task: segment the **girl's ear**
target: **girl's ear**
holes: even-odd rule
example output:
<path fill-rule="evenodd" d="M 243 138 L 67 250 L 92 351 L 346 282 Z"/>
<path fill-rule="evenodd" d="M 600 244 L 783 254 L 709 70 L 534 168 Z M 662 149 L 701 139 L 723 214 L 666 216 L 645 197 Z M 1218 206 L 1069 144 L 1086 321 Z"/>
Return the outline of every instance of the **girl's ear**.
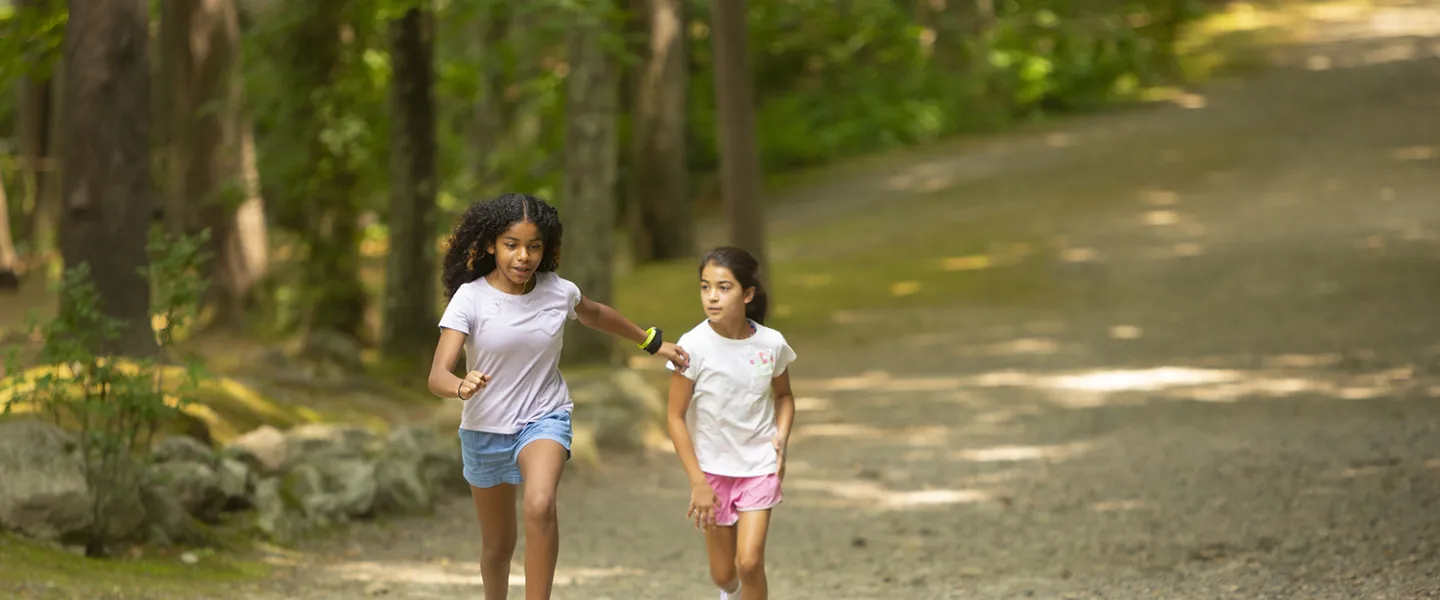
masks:
<path fill-rule="evenodd" d="M 749 304 L 754 298 L 756 289 L 755 287 L 745 288 L 745 292 L 744 303 Z"/>

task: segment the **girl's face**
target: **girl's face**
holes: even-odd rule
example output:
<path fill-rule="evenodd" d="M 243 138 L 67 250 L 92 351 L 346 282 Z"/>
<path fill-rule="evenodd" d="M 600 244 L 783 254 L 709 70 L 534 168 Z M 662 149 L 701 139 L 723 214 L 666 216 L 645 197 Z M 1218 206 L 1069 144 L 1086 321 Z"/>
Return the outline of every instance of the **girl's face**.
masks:
<path fill-rule="evenodd" d="M 754 288 L 742 288 L 730 270 L 710 262 L 702 269 L 700 286 L 702 305 L 709 319 L 714 322 L 725 322 L 744 319 L 746 305 L 753 298 Z"/>
<path fill-rule="evenodd" d="M 529 221 L 522 221 L 514 224 L 500 234 L 486 250 L 495 256 L 497 269 L 502 277 L 519 286 L 525 286 L 534 274 L 544 254 L 544 243 L 538 227 Z"/>

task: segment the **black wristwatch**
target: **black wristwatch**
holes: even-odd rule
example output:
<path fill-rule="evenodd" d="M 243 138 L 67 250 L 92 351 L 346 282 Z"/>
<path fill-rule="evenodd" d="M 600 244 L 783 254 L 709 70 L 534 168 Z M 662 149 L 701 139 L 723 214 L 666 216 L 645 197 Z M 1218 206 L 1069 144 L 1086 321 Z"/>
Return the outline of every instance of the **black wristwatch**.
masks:
<path fill-rule="evenodd" d="M 648 353 L 652 355 L 657 353 L 663 343 L 663 333 L 661 329 L 657 327 L 651 327 L 647 332 L 647 336 L 646 341 L 638 345 Z"/>

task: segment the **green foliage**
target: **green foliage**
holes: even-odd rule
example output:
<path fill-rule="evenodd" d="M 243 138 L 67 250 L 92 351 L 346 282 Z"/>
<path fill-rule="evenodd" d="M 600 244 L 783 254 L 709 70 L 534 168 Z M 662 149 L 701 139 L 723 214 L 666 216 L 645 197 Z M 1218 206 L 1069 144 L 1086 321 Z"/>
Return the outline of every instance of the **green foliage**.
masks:
<path fill-rule="evenodd" d="M 862 153 L 920 143 L 960 132 L 990 129 L 1047 112 L 1080 109 L 1132 97 L 1169 76 L 1176 31 L 1199 13 L 1195 5 L 1183 0 L 1136 0 L 1113 7 L 1085 9 L 1075 3 L 1052 0 L 1012 0 L 996 3 L 993 21 L 982 27 L 976 14 L 947 15 L 932 31 L 921 25 L 907 4 L 886 0 L 850 0 L 841 11 L 829 0 L 750 0 L 748 21 L 762 165 L 771 172 Z M 718 164 L 711 43 L 708 31 L 708 2 L 693 2 L 691 50 L 695 60 L 690 85 L 691 164 L 697 170 L 713 170 Z"/>
<path fill-rule="evenodd" d="M 94 497 L 94 520 L 99 537 L 112 530 L 106 524 L 114 515 L 108 508 L 127 480 L 136 474 L 131 456 L 138 449 L 148 448 L 153 434 L 185 408 L 185 395 L 198 386 L 201 373 L 198 362 L 189 362 L 178 385 L 166 386 L 166 355 L 177 331 L 193 320 L 206 285 L 199 275 L 207 257 L 200 251 L 209 231 L 195 238 L 166 239 L 158 226 L 152 229 L 149 243 L 150 265 L 142 270 L 155 289 L 152 312 L 164 320 L 157 333 L 161 355 L 131 361 L 97 354 L 95 350 L 119 335 L 123 323 L 103 313 L 102 300 L 91 280 L 87 262 L 66 269 L 59 286 L 60 310 L 54 318 L 38 326 L 43 342 L 38 361 L 49 368 L 21 371 L 13 351 L 6 372 L 18 373 L 7 383 L 28 399 L 28 405 L 61 426 L 77 429 L 89 485 Z M 3 407 L 6 414 L 21 404 L 13 399 Z M 178 399 L 166 400 L 172 392 Z"/>
<path fill-rule="evenodd" d="M 49 76 L 56 61 L 61 57 L 63 48 L 63 33 L 68 17 L 65 1 L 57 0 L 36 9 L 19 10 L 12 5 L 0 6 L 0 89 L 5 89 L 21 77 L 45 78 Z"/>

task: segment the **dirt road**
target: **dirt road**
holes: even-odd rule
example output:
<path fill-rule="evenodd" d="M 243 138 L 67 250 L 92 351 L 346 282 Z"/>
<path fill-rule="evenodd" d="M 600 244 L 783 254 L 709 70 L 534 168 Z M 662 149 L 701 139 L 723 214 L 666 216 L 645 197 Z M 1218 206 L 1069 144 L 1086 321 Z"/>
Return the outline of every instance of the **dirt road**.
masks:
<path fill-rule="evenodd" d="M 1440 200 L 1440 40 L 1432 9 L 1345 15 L 1309 48 L 1285 54 L 1273 72 L 1215 88 L 1181 106 L 1095 117 L 1055 129 L 865 174 L 863 181 L 886 194 L 885 214 L 842 246 L 780 247 L 780 255 L 841 259 L 858 252 L 885 251 L 886 243 L 919 227 L 993 225 L 997 249 L 1013 230 L 1050 241 L 995 269 L 1045 277 L 1054 299 L 1035 308 L 977 301 L 934 310 L 836 314 L 836 327 L 870 328 L 889 340 L 858 350 L 799 346 L 796 388 L 801 397 L 784 504 L 776 513 L 768 558 L 774 598 L 818 600 L 992 598 L 1440 598 Z M 656 454 L 568 480 L 560 496 L 563 542 L 557 599 L 712 599 L 700 539 L 684 522 L 685 485 L 673 457 Z M 246 597 L 353 598 L 369 593 L 399 598 L 480 598 L 478 529 L 469 503 L 457 502 L 432 518 L 366 525 L 304 549 L 303 566 Z M 777 229 L 799 228 L 810 216 L 799 202 L 781 210 Z"/>

